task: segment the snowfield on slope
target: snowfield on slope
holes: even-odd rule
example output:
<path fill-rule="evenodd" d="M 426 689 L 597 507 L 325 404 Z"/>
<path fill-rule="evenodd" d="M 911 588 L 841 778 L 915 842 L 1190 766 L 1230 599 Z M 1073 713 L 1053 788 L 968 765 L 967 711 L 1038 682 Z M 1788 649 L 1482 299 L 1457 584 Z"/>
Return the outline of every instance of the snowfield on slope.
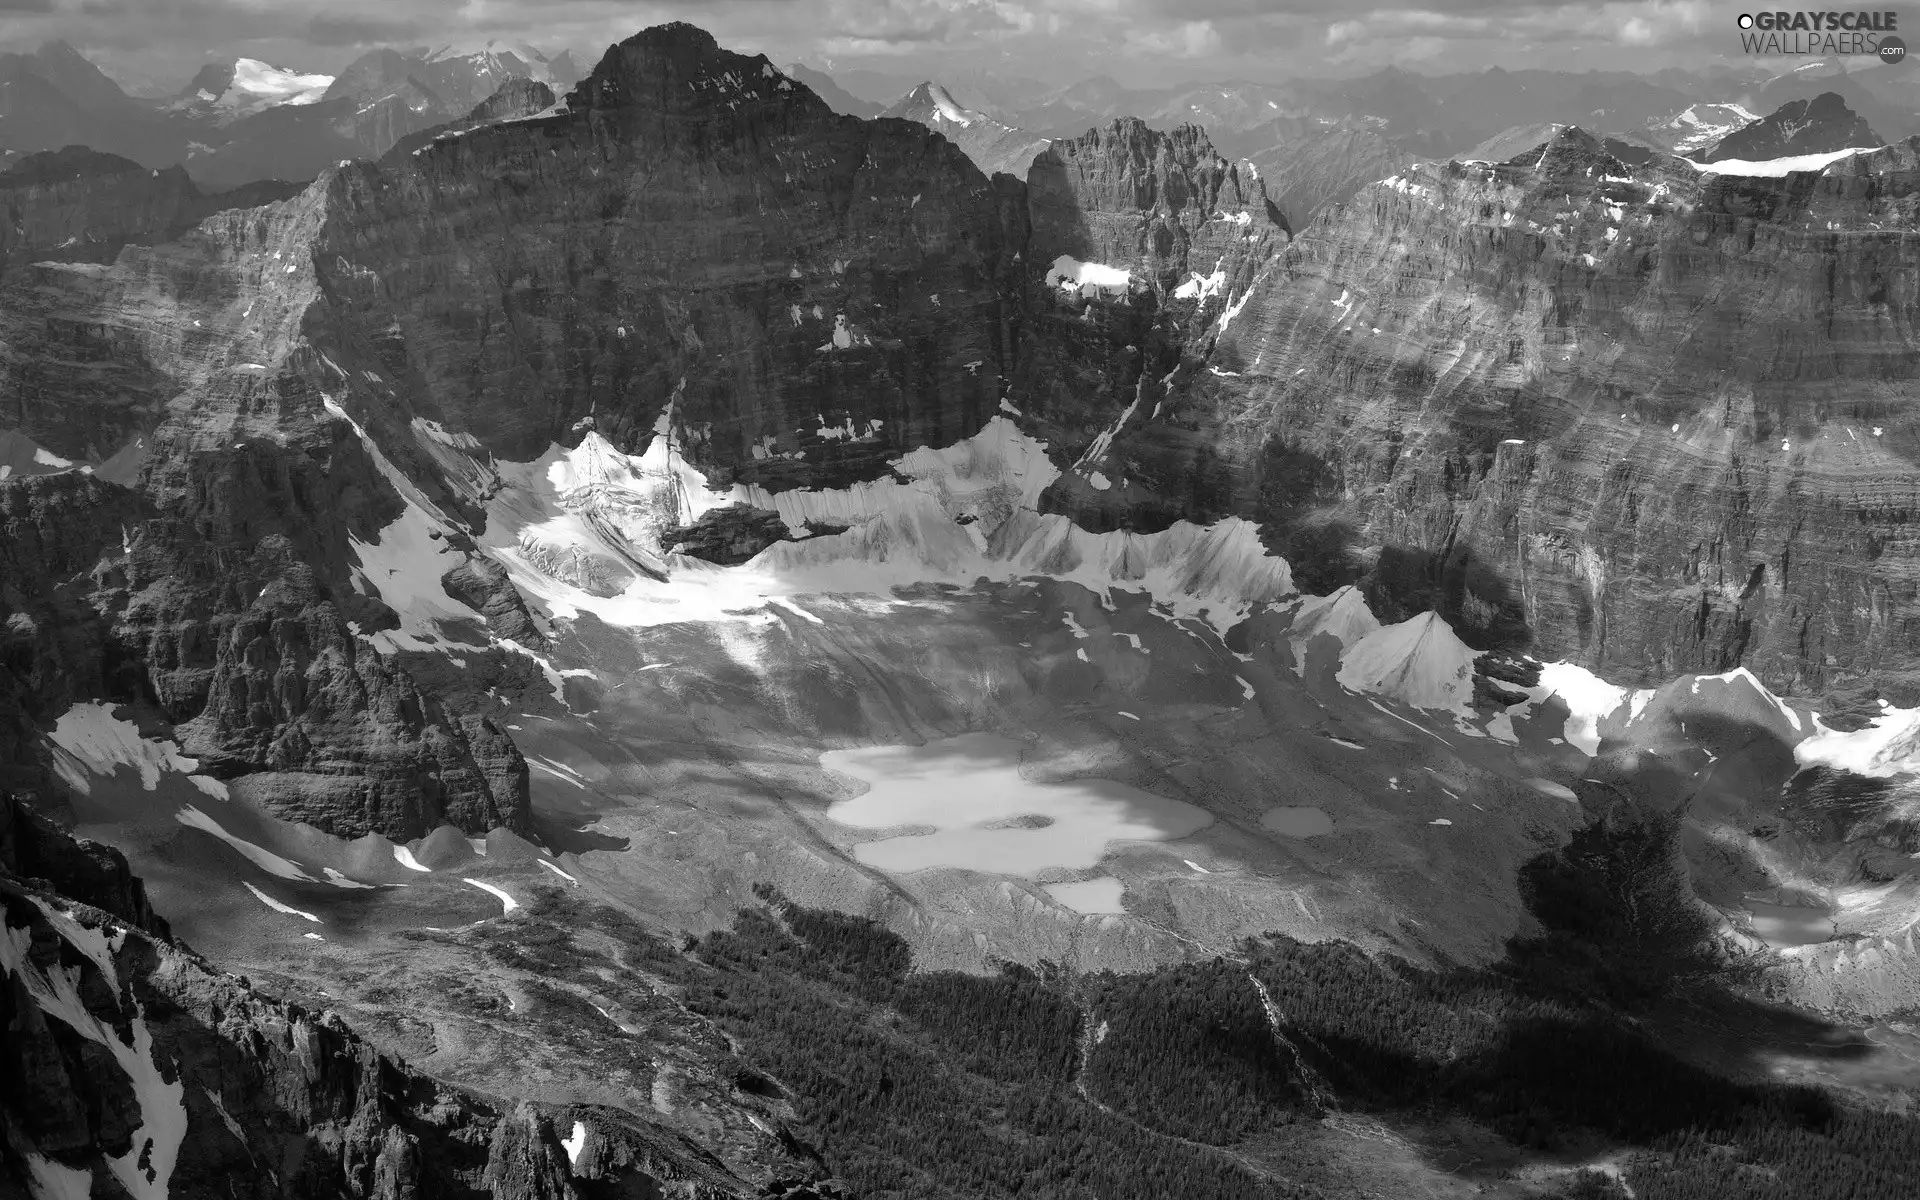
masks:
<path fill-rule="evenodd" d="M 934 581 L 960 584 L 1038 574 L 1105 588 L 1146 592 L 1180 616 L 1202 616 L 1223 631 L 1255 604 L 1295 592 L 1286 561 L 1265 552 L 1254 524 L 1234 517 L 1204 528 L 1183 521 L 1155 534 L 1086 532 L 1061 515 L 1037 513 L 1040 496 L 1060 474 L 1038 442 L 998 415 L 973 436 L 945 448 L 920 447 L 891 462 L 897 477 L 860 482 L 846 488 L 769 492 L 753 484 L 714 490 L 683 455 L 669 405 L 645 454 L 627 457 L 591 433 L 572 451 L 556 447 L 534 463 L 498 465 L 505 487 L 492 499 L 485 547 L 506 566 L 517 588 L 556 618 L 588 612 L 611 624 L 630 628 L 692 620 L 748 620 L 774 602 L 817 592 L 891 597 L 893 588 Z M 736 502 L 773 511 L 796 533 L 813 524 L 845 526 L 845 531 L 776 543 L 739 567 L 724 567 L 660 550 L 661 533 Z"/>
<path fill-rule="evenodd" d="M 1819 171 L 1838 161 L 1859 154 L 1870 153 L 1882 147 L 1856 147 L 1834 151 L 1764 160 L 1725 159 L 1709 163 L 1684 160 L 1704 174 L 1719 174 L 1779 178 L 1794 172 Z"/>
<path fill-rule="evenodd" d="M 1061 255 L 1054 260 L 1045 277 L 1046 285 L 1089 299 L 1099 296 L 1122 297 L 1126 295 L 1132 282 L 1130 271 L 1097 263 L 1082 262 L 1068 255 Z"/>
<path fill-rule="evenodd" d="M 558 620 L 588 612 L 613 627 L 636 628 L 710 621 L 740 628 L 723 640 L 745 667 L 760 662 L 763 628 L 781 612 L 818 624 L 801 599 L 824 593 L 890 607 L 899 588 L 934 582 L 960 586 L 1041 577 L 1079 584 L 1100 597 L 1114 590 L 1148 595 L 1169 618 L 1202 620 L 1221 636 L 1260 606 L 1291 600 L 1289 639 L 1295 673 L 1304 673 L 1310 647 L 1327 635 L 1338 653 L 1337 681 L 1351 691 L 1451 717 L 1454 731 L 1512 743 L 1515 720 L 1533 719 L 1550 700 L 1567 709 L 1562 738 L 1585 755 L 1597 754 L 1606 723 L 1635 721 L 1654 692 L 1620 687 L 1571 662 L 1545 663 L 1526 700 L 1483 719 L 1473 703 L 1474 664 L 1478 656 L 1436 612 L 1382 627 L 1356 589 L 1300 597 L 1285 559 L 1266 552 L 1256 524 L 1234 516 L 1204 527 L 1181 521 L 1155 533 L 1092 532 L 1038 508 L 1044 491 L 1062 474 L 1041 444 L 1003 413 L 952 446 L 915 448 L 890 462 L 894 475 L 838 488 L 771 491 L 750 483 L 715 489 L 686 456 L 675 400 L 665 405 L 643 454 L 626 455 L 595 432 L 528 463 L 489 463 L 471 468 L 494 481 L 482 545 L 536 610 Z M 441 646 L 440 622 L 483 618 L 443 592 L 447 519 L 354 425 L 408 506 L 375 544 L 356 543 L 366 583 L 402 613 L 402 630 L 377 635 L 405 647 Z M 823 524 L 845 530 L 779 541 L 740 566 L 719 566 L 664 550 L 665 533 L 732 504 L 774 512 L 796 536 Z M 1804 763 L 1863 764 L 1866 774 L 1920 770 L 1920 710 L 1889 710 L 1885 721 L 1855 734 L 1840 734 L 1812 720 L 1796 751 Z M 1697 679 L 1750 688 L 1798 732 L 1799 716 L 1745 671 Z M 468 460 L 467 440 L 434 427 L 420 440 L 444 454 Z M 540 658 L 559 695 L 564 673 Z"/>

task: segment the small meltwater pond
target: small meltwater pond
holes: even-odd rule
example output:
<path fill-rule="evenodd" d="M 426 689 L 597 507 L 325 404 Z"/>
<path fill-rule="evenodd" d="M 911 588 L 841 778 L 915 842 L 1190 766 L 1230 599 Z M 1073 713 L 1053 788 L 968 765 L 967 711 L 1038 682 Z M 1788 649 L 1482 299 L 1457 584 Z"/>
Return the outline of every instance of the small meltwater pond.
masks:
<path fill-rule="evenodd" d="M 1066 907 L 1083 914 L 1122 914 L 1126 911 L 1122 902 L 1124 889 L 1122 881 L 1109 875 L 1088 880 L 1048 885 L 1043 889 L 1055 900 Z"/>
<path fill-rule="evenodd" d="M 831 804 L 826 816 L 843 825 L 869 829 L 931 827 L 856 845 L 857 860 L 888 872 L 904 873 L 936 867 L 954 867 L 1029 878 L 1051 868 L 1084 869 L 1098 865 L 1112 841 L 1165 840 L 1186 836 L 1212 822 L 1206 810 L 1111 780 L 1092 778 L 1042 784 L 1022 777 L 1018 769 L 1025 742 L 993 734 L 970 734 L 917 746 L 872 747 L 823 753 L 822 767 L 869 784 L 864 794 Z M 1118 911 L 1118 884 L 1085 883 L 1056 886 L 1050 894 L 1081 911 Z"/>
<path fill-rule="evenodd" d="M 1828 909 L 1815 906 L 1787 906 L 1748 899 L 1744 903 L 1751 914 L 1751 925 L 1755 935 L 1774 948 L 1817 944 L 1831 939 L 1835 932 L 1835 924 Z"/>

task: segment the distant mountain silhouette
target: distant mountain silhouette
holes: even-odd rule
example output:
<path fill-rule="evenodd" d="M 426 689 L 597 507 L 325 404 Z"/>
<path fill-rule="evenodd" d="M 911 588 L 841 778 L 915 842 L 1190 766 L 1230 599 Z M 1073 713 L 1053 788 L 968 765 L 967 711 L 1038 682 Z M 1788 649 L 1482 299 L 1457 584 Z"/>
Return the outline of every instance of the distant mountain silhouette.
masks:
<path fill-rule="evenodd" d="M 1797 100 L 1784 104 L 1765 117 L 1730 133 L 1703 156 L 1703 161 L 1713 162 L 1729 159 L 1762 160 L 1821 153 L 1857 147 L 1870 147 L 1884 144 L 1863 119 L 1836 92 L 1826 92 L 1810 100 Z"/>

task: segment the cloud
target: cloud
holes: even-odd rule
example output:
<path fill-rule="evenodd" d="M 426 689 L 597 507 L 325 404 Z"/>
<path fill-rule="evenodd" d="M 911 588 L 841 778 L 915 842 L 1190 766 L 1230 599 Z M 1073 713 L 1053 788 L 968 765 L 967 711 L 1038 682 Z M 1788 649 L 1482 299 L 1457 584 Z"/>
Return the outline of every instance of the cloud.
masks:
<path fill-rule="evenodd" d="M 1356 20 L 1337 21 L 1327 27 L 1324 42 L 1329 46 L 1338 46 L 1365 36 L 1366 26 L 1363 22 Z"/>
<path fill-rule="evenodd" d="M 803 60 L 934 78 L 985 71 L 1063 84 L 1103 73 L 1140 86 L 1230 75 L 1254 79 L 1360 73 L 1393 63 L 1433 70 L 1477 70 L 1491 65 L 1645 69 L 1705 62 L 1735 50 L 1727 7 L 1712 0 L 1254 0 L 329 0 L 322 6 L 279 0 L 0 0 L 0 49 L 28 49 L 46 37 L 65 37 L 106 67 L 179 85 L 205 61 L 243 54 L 297 68 L 332 72 L 372 46 L 518 39 L 551 51 L 569 47 L 585 62 L 645 26 L 676 19 L 700 24 L 730 48 L 786 61 Z"/>
<path fill-rule="evenodd" d="M 417 19 L 384 17 L 369 15 L 317 15 L 308 22 L 305 29 L 305 37 L 316 46 L 371 46 L 413 40 L 422 37 L 425 31 Z"/>
<path fill-rule="evenodd" d="M 1131 52 L 1172 56 L 1181 59 L 1199 59 L 1219 54 L 1221 47 L 1221 38 L 1211 20 L 1184 21 L 1172 28 L 1153 30 L 1136 30 L 1127 34 L 1126 47 Z"/>

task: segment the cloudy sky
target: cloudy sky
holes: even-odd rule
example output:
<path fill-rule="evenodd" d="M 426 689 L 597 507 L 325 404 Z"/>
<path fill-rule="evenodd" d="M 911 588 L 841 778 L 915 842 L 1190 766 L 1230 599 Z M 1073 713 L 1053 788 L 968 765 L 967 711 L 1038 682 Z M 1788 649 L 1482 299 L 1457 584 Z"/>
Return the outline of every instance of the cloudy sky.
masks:
<path fill-rule="evenodd" d="M 178 85 L 203 61 L 245 55 L 305 69 L 331 70 L 372 46 L 519 38 L 543 48 L 571 48 L 593 60 L 609 44 L 649 24 L 678 19 L 701 24 L 731 48 L 838 69 L 862 67 L 916 76 L 988 70 L 1068 83 L 1103 72 L 1135 86 L 1192 78 L 1354 74 L 1390 64 L 1426 71 L 1529 66 L 1647 70 L 1669 65 L 1701 66 L 1736 53 L 1739 0 L 1633 0 L 1593 3 L 1533 3 L 1523 0 L 963 0 L 421 0 L 0 0 L 0 44 L 28 49 L 48 37 L 65 37 L 129 82 Z"/>

